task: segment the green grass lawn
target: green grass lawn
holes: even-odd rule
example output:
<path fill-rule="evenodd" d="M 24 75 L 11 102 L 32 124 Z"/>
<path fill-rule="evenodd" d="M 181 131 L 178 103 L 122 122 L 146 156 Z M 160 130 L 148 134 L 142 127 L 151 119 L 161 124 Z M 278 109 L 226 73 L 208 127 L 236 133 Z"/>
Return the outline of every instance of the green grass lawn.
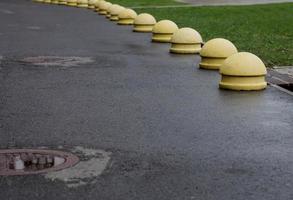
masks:
<path fill-rule="evenodd" d="M 139 6 L 153 6 L 170 5 L 178 5 L 183 4 L 178 1 L 172 0 L 110 0 L 111 3 L 117 3 L 121 5 L 132 7 Z"/>
<path fill-rule="evenodd" d="M 147 12 L 154 15 L 158 20 L 163 19 L 170 19 L 177 23 L 179 27 L 191 27 L 196 29 L 202 36 L 205 42 L 210 39 L 220 37 L 225 38 L 233 42 L 237 47 L 239 51 L 247 51 L 255 54 L 261 58 L 266 64 L 268 66 L 293 66 L 293 3 L 284 3 L 282 4 L 255 5 L 251 6 L 243 6 L 191 7 L 169 8 L 145 8 L 135 9 L 138 13 Z M 114 1 L 122 4 L 126 1 L 128 6 L 133 1 L 135 5 L 139 4 L 142 5 L 147 2 L 152 4 L 161 5 L 165 3 L 172 2 L 171 0 L 114 0 Z"/>

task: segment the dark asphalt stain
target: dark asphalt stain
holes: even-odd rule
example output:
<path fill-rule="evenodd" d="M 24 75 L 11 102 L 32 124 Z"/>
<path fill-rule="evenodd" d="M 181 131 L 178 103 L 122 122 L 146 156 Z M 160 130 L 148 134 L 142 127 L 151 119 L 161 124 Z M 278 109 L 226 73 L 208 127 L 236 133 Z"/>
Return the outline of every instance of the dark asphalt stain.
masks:
<path fill-rule="evenodd" d="M 239 168 L 228 168 L 230 169 L 226 169 L 225 172 L 226 173 L 231 174 L 237 176 L 245 175 L 247 174 L 251 174 L 253 173 L 248 170 Z"/>

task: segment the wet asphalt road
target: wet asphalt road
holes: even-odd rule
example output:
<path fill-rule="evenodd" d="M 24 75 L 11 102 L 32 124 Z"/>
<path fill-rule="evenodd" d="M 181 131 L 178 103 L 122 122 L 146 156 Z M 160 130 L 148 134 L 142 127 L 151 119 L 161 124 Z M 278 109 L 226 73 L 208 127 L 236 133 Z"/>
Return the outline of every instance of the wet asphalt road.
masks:
<path fill-rule="evenodd" d="M 202 6 L 211 5 L 246 5 L 259 4 L 276 3 L 289 2 L 293 2 L 293 0 L 181 0 L 181 1 L 189 3 L 196 5 Z"/>
<path fill-rule="evenodd" d="M 26 199 L 62 200 L 67 199 L 135 200 L 139 199 L 182 200 L 188 199 L 207 200 L 289 200 L 293 198 L 293 97 L 270 87 L 263 92 L 239 92 L 223 91 L 218 89 L 219 76 L 217 72 L 200 70 L 196 67 L 200 59 L 198 56 L 184 56 L 172 55 L 168 53 L 169 44 L 155 44 L 150 42 L 150 34 L 132 33 L 131 27 L 118 26 L 90 10 L 32 3 L 28 1 L 2 0 L 0 4 L 0 54 L 2 58 L 0 72 L 0 148 L 8 148 L 39 147 L 44 146 L 54 148 L 60 145 L 66 147 L 82 146 L 87 148 L 102 149 L 112 152 L 111 162 L 101 176 L 97 177 L 96 183 L 76 188 L 68 188 L 63 182 L 46 180 L 42 175 L 21 177 L 0 177 L 1 199 L 19 200 Z M 31 56 L 70 56 L 91 57 L 95 62 L 73 67 L 48 67 L 25 64 L 18 60 Z"/>

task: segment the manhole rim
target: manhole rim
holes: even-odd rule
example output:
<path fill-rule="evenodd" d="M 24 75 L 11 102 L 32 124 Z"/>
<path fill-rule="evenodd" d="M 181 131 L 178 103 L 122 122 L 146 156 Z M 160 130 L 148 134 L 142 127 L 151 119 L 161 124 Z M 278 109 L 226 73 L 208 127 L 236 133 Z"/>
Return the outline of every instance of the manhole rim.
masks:
<path fill-rule="evenodd" d="M 10 176 L 31 175 L 42 174 L 47 173 L 54 172 L 66 169 L 74 166 L 80 161 L 79 157 L 75 155 L 70 152 L 58 150 L 46 149 L 34 149 L 28 148 L 30 149 L 24 148 L 26 149 L 0 149 L 0 154 L 29 153 L 37 153 L 41 154 L 57 156 L 61 157 L 65 159 L 65 162 L 59 165 L 44 169 L 35 171 L 14 170 L 8 170 L 0 171 L 0 176 Z"/>

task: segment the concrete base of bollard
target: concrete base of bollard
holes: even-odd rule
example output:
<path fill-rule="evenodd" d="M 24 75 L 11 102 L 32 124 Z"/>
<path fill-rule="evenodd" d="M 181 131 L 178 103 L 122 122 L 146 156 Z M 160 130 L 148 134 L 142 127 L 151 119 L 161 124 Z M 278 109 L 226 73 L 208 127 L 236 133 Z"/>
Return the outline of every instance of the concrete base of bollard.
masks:
<path fill-rule="evenodd" d="M 50 2 L 53 4 L 59 4 L 59 1 L 58 0 L 54 0 Z"/>
<path fill-rule="evenodd" d="M 200 43 L 196 44 L 180 44 L 172 43 L 170 50 L 171 53 L 184 54 L 194 54 L 199 53 L 201 49 L 201 45 Z"/>
<path fill-rule="evenodd" d="M 223 75 L 222 74 L 222 78 L 219 84 L 219 87 L 222 89 L 236 90 L 239 91 L 243 90 L 247 91 L 256 90 L 262 90 L 266 88 L 267 87 L 267 83 L 264 76 L 246 77 L 229 76 Z"/>
<path fill-rule="evenodd" d="M 200 68 L 205 69 L 214 70 L 218 70 L 226 58 L 218 58 L 206 57 L 202 57 L 202 59 L 199 65 Z"/>
<path fill-rule="evenodd" d="M 67 5 L 70 6 L 76 7 L 77 5 L 77 3 L 69 3 L 68 1 Z"/>
<path fill-rule="evenodd" d="M 101 10 L 101 9 L 97 12 L 99 12 L 99 15 L 107 15 L 107 11 L 105 10 Z"/>
<path fill-rule="evenodd" d="M 119 20 L 118 15 L 111 15 L 110 20 L 113 21 L 118 21 Z"/>
<path fill-rule="evenodd" d="M 88 8 L 88 4 L 77 4 L 77 7 L 82 8 Z"/>
<path fill-rule="evenodd" d="M 67 2 L 63 1 L 59 1 L 58 4 L 61 5 L 67 5 Z"/>
<path fill-rule="evenodd" d="M 120 25 L 133 25 L 134 19 L 130 18 L 132 19 L 128 18 L 130 19 L 120 19 L 122 18 L 119 19 L 117 24 Z"/>
<path fill-rule="evenodd" d="M 154 42 L 170 43 L 172 35 L 174 34 L 172 33 L 163 33 L 165 34 L 159 33 L 153 33 L 152 40 Z"/>
<path fill-rule="evenodd" d="M 152 32 L 152 30 L 154 26 L 154 24 L 148 25 L 144 24 L 144 25 L 135 24 L 133 30 L 135 32 Z"/>

